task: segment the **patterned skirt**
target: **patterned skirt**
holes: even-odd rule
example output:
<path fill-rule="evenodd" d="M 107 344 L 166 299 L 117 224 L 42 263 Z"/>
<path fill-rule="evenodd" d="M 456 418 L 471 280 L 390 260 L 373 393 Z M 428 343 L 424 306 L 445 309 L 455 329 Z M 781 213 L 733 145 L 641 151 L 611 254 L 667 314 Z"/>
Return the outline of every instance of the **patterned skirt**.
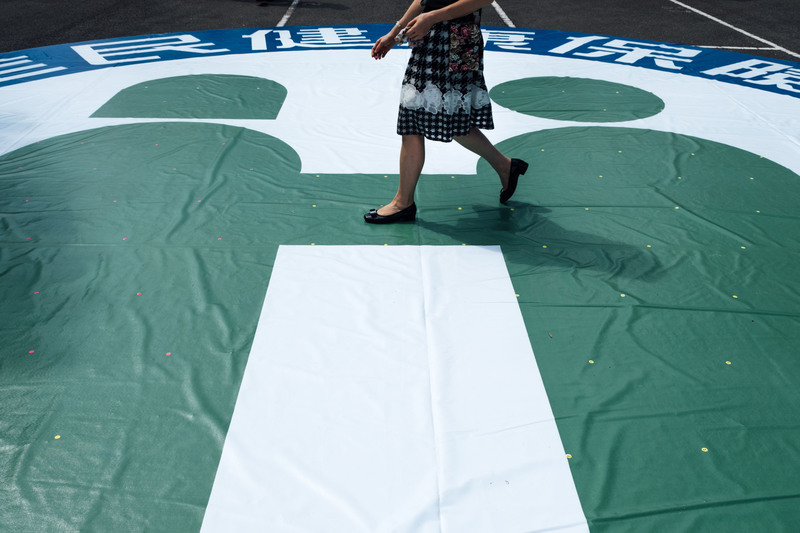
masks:
<path fill-rule="evenodd" d="M 480 29 L 480 13 L 475 13 L 461 18 L 435 24 L 421 42 L 414 46 L 403 81 L 397 131 L 398 135 L 422 135 L 431 140 L 450 142 L 455 137 L 467 135 L 473 127 L 484 129 L 494 129 L 491 103 L 483 74 L 483 40 Z"/>

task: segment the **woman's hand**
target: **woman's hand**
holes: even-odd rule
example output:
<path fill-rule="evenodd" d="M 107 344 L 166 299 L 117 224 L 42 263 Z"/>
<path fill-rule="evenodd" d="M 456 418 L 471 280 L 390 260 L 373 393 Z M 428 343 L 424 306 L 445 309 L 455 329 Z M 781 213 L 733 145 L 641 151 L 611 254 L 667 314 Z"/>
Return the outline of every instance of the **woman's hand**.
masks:
<path fill-rule="evenodd" d="M 396 43 L 394 35 L 391 32 L 380 38 L 373 46 L 372 49 L 371 54 L 374 59 L 379 60 L 385 57 L 390 50 L 394 47 Z"/>
<path fill-rule="evenodd" d="M 424 36 L 428 33 L 435 22 L 431 17 L 429 13 L 422 13 L 410 21 L 407 26 L 406 36 L 411 41 L 422 41 Z"/>

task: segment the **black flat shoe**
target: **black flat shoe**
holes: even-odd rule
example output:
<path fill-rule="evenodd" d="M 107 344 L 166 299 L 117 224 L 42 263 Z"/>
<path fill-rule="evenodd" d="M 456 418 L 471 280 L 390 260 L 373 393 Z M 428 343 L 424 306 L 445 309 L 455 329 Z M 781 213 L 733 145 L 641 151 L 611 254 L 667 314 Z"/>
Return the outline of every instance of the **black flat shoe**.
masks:
<path fill-rule="evenodd" d="M 376 209 L 370 210 L 364 217 L 365 222 L 375 224 L 388 224 L 400 222 L 413 222 L 416 217 L 416 213 L 417 209 L 415 204 L 411 204 L 410 206 L 396 213 L 389 215 L 379 215 Z"/>
<path fill-rule="evenodd" d="M 519 176 L 525 174 L 529 166 L 527 162 L 517 159 L 512 159 L 508 187 L 505 189 L 501 189 L 500 198 L 500 202 L 504 204 L 509 200 L 514 193 L 518 184 Z"/>

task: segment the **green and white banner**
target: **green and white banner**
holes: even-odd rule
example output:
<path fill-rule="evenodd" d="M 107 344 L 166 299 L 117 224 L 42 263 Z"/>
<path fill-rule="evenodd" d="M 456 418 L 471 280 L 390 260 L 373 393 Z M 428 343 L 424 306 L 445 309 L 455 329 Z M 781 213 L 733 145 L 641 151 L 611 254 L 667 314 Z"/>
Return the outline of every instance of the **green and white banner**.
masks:
<path fill-rule="evenodd" d="M 455 144 L 428 143 L 415 224 L 364 225 L 362 214 L 388 201 L 396 191 L 399 144 L 394 127 L 408 49 L 396 48 L 380 63 L 369 58 L 369 48 L 385 26 L 253 29 L 135 37 L 0 54 L 0 531 L 80 531 L 498 531 L 794 531 L 800 519 L 800 392 L 800 209 L 800 64 L 723 52 L 604 36 L 487 28 L 486 74 L 497 128 L 486 134 L 504 153 L 531 163 L 509 205 L 498 204 L 499 181 L 488 164 Z"/>

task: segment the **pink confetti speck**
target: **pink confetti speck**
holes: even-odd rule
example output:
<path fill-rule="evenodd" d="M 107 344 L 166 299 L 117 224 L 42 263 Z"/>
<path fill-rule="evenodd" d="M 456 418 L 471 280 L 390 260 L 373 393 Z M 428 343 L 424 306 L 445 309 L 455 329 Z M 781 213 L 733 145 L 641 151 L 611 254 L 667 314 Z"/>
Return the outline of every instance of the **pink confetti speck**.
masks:
<path fill-rule="evenodd" d="M 31 237 L 27 237 L 26 241 L 27 240 L 31 240 Z"/>
<path fill-rule="evenodd" d="M 117 203 L 117 200 L 113 200 L 114 203 Z"/>
<path fill-rule="evenodd" d="M 142 294 L 143 293 L 139 292 L 138 291 L 137 296 L 141 296 Z"/>
<path fill-rule="evenodd" d="M 35 352 L 34 350 L 30 350 L 29 353 L 30 354 L 36 353 Z"/>
<path fill-rule="evenodd" d="M 201 203 L 202 200 L 199 200 L 196 202 Z"/>
<path fill-rule="evenodd" d="M 33 293 L 36 295 L 39 295 L 40 293 L 41 292 L 37 291 Z"/>
<path fill-rule="evenodd" d="M 125 241 L 127 240 L 127 237 L 126 237 L 121 240 Z"/>
<path fill-rule="evenodd" d="M 171 356 L 172 354 L 171 352 L 167 352 L 166 355 L 167 356 Z"/>
<path fill-rule="evenodd" d="M 30 200 L 28 199 L 26 199 L 26 202 L 30 202 Z"/>
<path fill-rule="evenodd" d="M 173 168 L 173 170 L 177 170 L 177 168 Z"/>

